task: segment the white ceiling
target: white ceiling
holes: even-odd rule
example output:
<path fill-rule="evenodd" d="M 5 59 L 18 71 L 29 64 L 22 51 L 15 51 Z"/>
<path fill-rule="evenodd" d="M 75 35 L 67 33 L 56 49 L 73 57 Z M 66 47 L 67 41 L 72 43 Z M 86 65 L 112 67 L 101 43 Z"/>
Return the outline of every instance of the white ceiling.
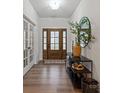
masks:
<path fill-rule="evenodd" d="M 30 0 L 31 3 L 34 8 L 37 12 L 41 18 L 55 17 L 58 18 L 69 18 L 72 14 L 78 5 L 81 0 L 61 0 L 60 6 L 59 9 L 55 10 L 52 10 L 50 6 L 49 5 L 49 1 L 51 0 Z"/>

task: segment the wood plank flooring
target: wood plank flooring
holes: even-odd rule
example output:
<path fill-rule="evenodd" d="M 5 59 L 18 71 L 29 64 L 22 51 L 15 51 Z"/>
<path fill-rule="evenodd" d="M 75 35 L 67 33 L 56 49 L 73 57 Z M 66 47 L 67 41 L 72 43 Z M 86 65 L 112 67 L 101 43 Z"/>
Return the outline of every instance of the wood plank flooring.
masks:
<path fill-rule="evenodd" d="M 23 89 L 24 93 L 82 93 L 81 90 L 82 89 L 76 89 L 73 87 L 71 82 L 67 74 L 65 69 L 65 65 L 64 64 L 62 65 L 63 64 L 57 65 L 45 65 L 40 63 L 38 64 L 33 66 L 29 72 L 24 76 L 23 87 Z"/>

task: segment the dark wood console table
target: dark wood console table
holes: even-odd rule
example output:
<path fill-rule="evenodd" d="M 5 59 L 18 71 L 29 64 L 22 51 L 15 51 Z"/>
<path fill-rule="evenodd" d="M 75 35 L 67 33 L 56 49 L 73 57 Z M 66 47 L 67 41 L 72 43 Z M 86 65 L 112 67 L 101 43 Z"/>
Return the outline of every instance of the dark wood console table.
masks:
<path fill-rule="evenodd" d="M 88 58 L 87 58 L 83 56 L 78 57 L 74 57 L 71 52 L 68 52 L 66 58 L 67 56 L 66 61 L 65 65 L 66 69 L 66 70 L 74 86 L 74 87 L 81 88 L 81 81 L 85 79 L 86 77 L 87 79 L 87 74 L 90 74 L 90 78 L 92 78 L 93 66 L 93 61 Z M 76 62 L 77 63 L 83 64 L 84 65 L 84 69 L 82 70 L 77 70 L 72 68 L 72 64 Z"/>
<path fill-rule="evenodd" d="M 92 77 L 93 67 L 93 63 L 91 59 L 90 61 L 90 59 L 83 56 L 78 57 L 74 57 L 71 52 L 68 52 L 67 55 L 66 68 L 70 67 L 73 72 L 79 74 L 86 73 L 91 74 L 91 79 Z M 71 64 L 74 63 L 75 63 L 75 62 L 83 64 L 85 66 L 83 70 L 79 71 L 72 68 Z"/>

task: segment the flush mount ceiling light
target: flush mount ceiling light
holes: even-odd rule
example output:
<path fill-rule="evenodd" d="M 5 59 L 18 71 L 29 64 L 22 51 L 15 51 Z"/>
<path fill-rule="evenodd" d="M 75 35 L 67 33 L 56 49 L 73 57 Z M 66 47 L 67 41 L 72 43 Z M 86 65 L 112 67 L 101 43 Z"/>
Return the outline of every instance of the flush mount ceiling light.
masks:
<path fill-rule="evenodd" d="M 60 6 L 60 0 L 50 0 L 49 5 L 53 10 L 57 10 Z"/>

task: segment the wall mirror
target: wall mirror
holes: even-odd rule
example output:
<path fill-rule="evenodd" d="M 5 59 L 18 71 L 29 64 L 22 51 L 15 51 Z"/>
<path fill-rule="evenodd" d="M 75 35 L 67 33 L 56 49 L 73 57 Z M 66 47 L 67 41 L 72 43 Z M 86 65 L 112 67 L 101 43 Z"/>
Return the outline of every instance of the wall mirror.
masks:
<path fill-rule="evenodd" d="M 91 39 L 91 25 L 89 20 L 88 17 L 82 17 L 79 23 L 81 29 L 80 30 L 80 43 L 81 47 L 86 47 L 90 41 Z"/>

